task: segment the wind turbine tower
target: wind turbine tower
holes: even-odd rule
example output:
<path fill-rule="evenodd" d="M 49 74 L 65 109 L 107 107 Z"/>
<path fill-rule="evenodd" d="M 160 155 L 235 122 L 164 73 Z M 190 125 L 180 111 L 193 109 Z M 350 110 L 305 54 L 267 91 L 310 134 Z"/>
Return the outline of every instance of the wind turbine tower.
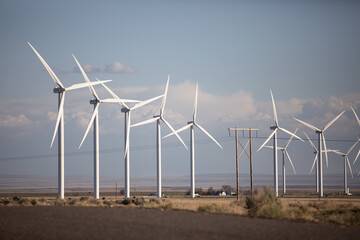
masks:
<path fill-rule="evenodd" d="M 125 172 L 125 185 L 124 189 L 125 195 L 125 199 L 130 197 L 130 158 L 129 143 L 130 137 L 131 115 L 131 111 L 132 111 L 147 104 L 152 102 L 164 96 L 165 95 L 161 95 L 138 103 L 131 107 L 127 106 L 125 103 L 120 104 L 123 106 L 121 110 L 125 115 L 124 124 L 124 130 L 125 128 L 124 135 L 124 152 Z M 116 99 L 121 100 L 113 91 L 104 84 L 102 84 L 105 89 Z"/>
<path fill-rule="evenodd" d="M 289 145 L 293 138 L 293 136 L 291 136 L 289 140 L 285 146 L 286 147 L 278 147 L 278 151 L 279 149 L 282 153 L 282 167 L 283 185 L 283 193 L 286 193 L 286 177 L 285 160 L 285 155 L 286 155 L 291 165 L 295 175 L 296 173 L 296 171 L 292 161 L 288 152 L 287 149 Z M 273 149 L 273 147 L 271 146 L 265 146 L 265 147 Z M 297 128 L 294 133 L 295 135 L 298 129 L 298 128 Z"/>
<path fill-rule="evenodd" d="M 90 100 L 90 104 L 94 104 L 94 110 L 83 138 L 79 146 L 79 150 L 80 149 L 93 123 L 94 139 L 94 194 L 94 198 L 99 200 L 99 127 L 98 110 L 101 103 L 117 103 L 122 104 L 125 102 L 140 102 L 136 100 L 118 99 L 113 98 L 111 99 L 100 99 L 94 88 L 91 86 L 89 86 L 89 89 L 94 98 Z M 78 61 L 74 55 L 73 56 L 86 82 L 91 83 L 88 77 Z"/>
<path fill-rule="evenodd" d="M 360 140 L 359 138 L 350 148 L 346 153 L 343 153 L 339 151 L 332 151 L 335 153 L 344 157 L 344 194 L 348 195 L 350 193 L 348 189 L 347 172 L 347 166 L 345 165 L 348 165 L 352 178 L 353 176 L 353 175 L 351 167 L 349 160 L 348 155 L 359 142 Z"/>
<path fill-rule="evenodd" d="M 162 160 L 161 155 L 161 127 L 160 125 L 161 121 L 174 133 L 186 149 L 187 149 L 187 147 L 183 141 L 173 128 L 165 119 L 163 115 L 166 102 L 170 76 L 168 76 L 167 85 L 166 83 L 165 91 L 161 106 L 159 115 L 153 116 L 153 118 L 144 121 L 133 125 L 130 127 L 134 127 L 156 122 L 157 131 L 157 135 L 156 139 L 157 143 L 157 197 L 160 198 L 162 197 L 162 193 L 161 174 L 161 166 Z"/>
<path fill-rule="evenodd" d="M 188 122 L 185 126 L 175 131 L 175 133 L 179 133 L 189 128 L 190 128 L 190 164 L 191 180 L 191 184 L 190 197 L 193 198 L 195 197 L 195 146 L 194 131 L 194 127 L 196 127 L 202 131 L 204 133 L 214 142 L 222 149 L 222 146 L 202 127 L 196 122 L 197 107 L 198 95 L 198 84 L 196 84 L 195 99 L 193 113 L 193 120 Z M 169 134 L 164 137 L 165 138 L 174 134 L 174 132 Z"/>
<path fill-rule="evenodd" d="M 275 103 L 273 95 L 271 90 L 270 90 L 272 101 L 272 102 L 274 117 L 275 126 L 270 126 L 270 129 L 273 130 L 273 131 L 263 144 L 260 147 L 257 151 L 261 150 L 269 140 L 273 137 L 273 147 L 274 165 L 274 193 L 277 198 L 278 196 L 278 170 L 277 151 L 278 150 L 277 143 L 277 131 L 279 130 L 302 141 L 303 141 L 301 138 L 287 130 L 279 126 L 278 120 Z"/>
<path fill-rule="evenodd" d="M 53 89 L 53 92 L 58 94 L 58 114 L 54 132 L 50 147 L 52 147 L 56 134 L 58 135 L 58 195 L 60 199 L 64 199 L 64 107 L 65 95 L 66 91 L 74 90 L 95 85 L 102 83 L 112 81 L 110 80 L 99 82 L 94 82 L 75 84 L 65 88 L 53 71 L 41 56 L 32 45 L 28 42 L 29 45 L 35 53 L 46 69 L 50 75 L 53 80 L 58 86 Z"/>

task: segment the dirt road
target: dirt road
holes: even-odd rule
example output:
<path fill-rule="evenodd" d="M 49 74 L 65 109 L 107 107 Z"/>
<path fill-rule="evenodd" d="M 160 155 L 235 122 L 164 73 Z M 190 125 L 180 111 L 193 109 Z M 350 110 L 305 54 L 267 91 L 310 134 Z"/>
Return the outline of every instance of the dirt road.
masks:
<path fill-rule="evenodd" d="M 207 239 L 268 239 L 307 239 L 350 239 L 360 236 L 360 228 L 351 228 L 334 225 L 318 224 L 265 219 L 255 219 L 241 216 L 167 210 L 163 211 L 159 209 L 113 208 L 91 207 L 0 207 L 0 239 L 128 239 Z"/>

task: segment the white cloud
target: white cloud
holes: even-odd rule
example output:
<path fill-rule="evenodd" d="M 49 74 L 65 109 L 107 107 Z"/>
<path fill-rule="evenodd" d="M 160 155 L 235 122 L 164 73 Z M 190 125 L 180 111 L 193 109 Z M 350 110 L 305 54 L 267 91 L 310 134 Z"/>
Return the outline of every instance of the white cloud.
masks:
<path fill-rule="evenodd" d="M 87 74 L 97 73 L 101 72 L 101 69 L 90 64 L 86 64 L 82 65 L 82 67 Z M 74 72 L 79 73 L 80 73 L 80 70 L 78 66 L 77 66 L 75 67 L 74 68 Z"/>
<path fill-rule="evenodd" d="M 29 119 L 23 114 L 20 114 L 15 116 L 13 115 L 1 115 L 0 120 L 0 127 L 10 127 L 23 126 L 28 125 L 32 123 L 33 122 Z"/>
<path fill-rule="evenodd" d="M 269 131 L 269 127 L 273 122 L 273 112 L 269 93 L 268 101 L 257 101 L 251 93 L 240 90 L 228 95 L 215 95 L 203 91 L 200 84 L 198 103 L 198 120 L 206 129 L 213 130 L 225 129 L 233 126 L 258 128 Z M 318 127 L 322 127 L 342 111 L 349 110 L 333 125 L 337 125 L 330 131 L 344 137 L 358 134 L 359 129 L 353 114 L 350 110 L 351 105 L 359 114 L 360 94 L 350 94 L 338 97 L 332 96 L 325 99 L 303 99 L 293 98 L 286 100 L 276 100 L 276 92 L 275 99 L 280 125 L 291 130 L 302 125 L 292 119 L 296 117 Z M 23 129 L 46 123 L 52 128 L 57 116 L 56 98 L 47 99 L 32 99 L 0 100 L 1 113 L 0 126 L 4 128 L 17 126 Z M 192 118 L 193 106 L 195 94 L 195 84 L 188 80 L 176 85 L 170 84 L 164 117 L 176 128 L 183 125 Z M 65 105 L 65 123 L 78 129 L 82 132 L 87 126 L 93 110 L 88 101 L 90 94 L 85 91 L 68 96 Z M 119 104 L 101 104 L 99 110 L 101 133 L 103 134 L 123 131 L 122 121 L 123 117 Z M 155 86 L 151 88 L 139 87 L 130 87 L 113 90 L 122 98 L 129 98 L 143 100 L 162 94 L 165 86 Z M 139 122 L 158 114 L 161 103 L 161 99 L 132 112 L 132 123 Z M 101 89 L 99 95 L 106 94 Z"/>
<path fill-rule="evenodd" d="M 122 63 L 118 62 L 114 62 L 105 66 L 104 71 L 106 73 L 132 73 L 136 72 L 134 68 L 128 66 L 124 66 Z"/>

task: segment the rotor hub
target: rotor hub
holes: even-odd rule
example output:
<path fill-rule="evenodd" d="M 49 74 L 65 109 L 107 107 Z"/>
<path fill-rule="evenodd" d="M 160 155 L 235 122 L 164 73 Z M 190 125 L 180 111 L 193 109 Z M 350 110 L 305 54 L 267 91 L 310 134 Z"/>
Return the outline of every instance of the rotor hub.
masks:
<path fill-rule="evenodd" d="M 56 93 L 60 93 L 65 92 L 65 89 L 59 86 L 55 86 L 57 87 L 54 87 L 53 92 Z"/>

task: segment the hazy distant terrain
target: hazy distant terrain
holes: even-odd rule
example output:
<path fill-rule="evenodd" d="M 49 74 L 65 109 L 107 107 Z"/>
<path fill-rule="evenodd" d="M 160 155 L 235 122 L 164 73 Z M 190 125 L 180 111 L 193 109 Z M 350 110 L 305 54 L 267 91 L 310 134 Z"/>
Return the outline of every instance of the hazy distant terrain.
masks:
<path fill-rule="evenodd" d="M 57 177 L 53 176 L 35 175 L 0 175 L 0 192 L 8 192 L 10 189 L 12 192 L 31 191 L 45 192 L 53 191 L 57 192 Z M 204 174 L 200 175 L 196 175 L 196 187 L 205 189 L 210 187 L 219 188 L 223 185 L 230 185 L 235 188 L 235 174 Z M 93 186 L 93 176 L 65 176 L 65 188 L 72 191 L 81 190 L 92 190 Z M 287 178 L 287 189 L 315 189 L 315 175 L 289 175 Z M 163 188 L 174 188 L 189 189 L 190 176 L 163 176 Z M 156 189 L 156 176 L 150 177 L 131 177 L 131 187 L 135 190 L 137 188 Z M 115 190 L 116 184 L 119 189 L 123 187 L 123 177 L 112 177 L 100 176 L 100 184 L 101 188 Z M 343 189 L 343 176 L 339 175 L 324 175 L 324 189 Z M 254 187 L 257 188 L 273 184 L 273 179 L 272 175 L 256 175 L 254 177 Z M 249 189 L 249 175 L 240 175 L 240 185 L 241 189 Z M 351 180 L 351 176 L 348 180 L 350 189 L 360 189 L 360 185 L 359 176 Z M 279 177 L 279 188 L 281 189 L 282 183 L 281 174 Z"/>

